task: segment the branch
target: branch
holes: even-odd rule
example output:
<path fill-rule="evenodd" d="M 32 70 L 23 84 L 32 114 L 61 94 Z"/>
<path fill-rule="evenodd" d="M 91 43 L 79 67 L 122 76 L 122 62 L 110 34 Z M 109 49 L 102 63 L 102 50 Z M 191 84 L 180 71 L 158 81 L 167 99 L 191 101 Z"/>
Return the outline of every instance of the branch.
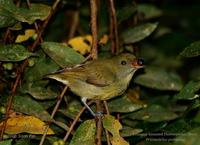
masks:
<path fill-rule="evenodd" d="M 57 111 L 62 100 L 64 95 L 67 90 L 68 86 L 65 86 L 65 87 L 62 92 L 60 96 L 59 95 L 58 100 L 52 112 L 50 119 L 50 121 L 53 120 L 54 117 L 56 112 Z M 38 145 L 43 145 L 45 139 L 49 128 L 50 127 L 50 123 L 52 122 L 49 122 L 45 129 L 45 130 L 42 137 L 40 141 L 40 144 Z"/>
<path fill-rule="evenodd" d="M 102 140 L 101 142 L 102 138 L 102 129 L 103 131 L 102 122 L 102 116 L 101 115 L 97 115 L 96 118 L 97 129 L 96 138 L 96 144 L 98 145 L 102 145 Z M 99 113 L 104 112 L 102 110 L 101 101 L 100 100 L 96 100 L 96 112 Z"/>
<path fill-rule="evenodd" d="M 117 21 L 115 8 L 113 0 L 109 0 L 110 8 L 110 13 L 109 11 L 110 17 L 110 30 L 111 46 L 112 52 L 113 54 L 117 54 L 119 51 L 119 43 L 118 32 Z"/>
<path fill-rule="evenodd" d="M 61 0 L 56 0 L 53 5 L 51 11 L 49 15 L 43 24 L 41 30 L 40 30 L 36 39 L 30 48 L 30 49 L 32 52 L 34 48 L 38 45 L 44 31 L 49 22 L 49 21 L 53 15 L 54 12 L 57 6 L 60 1 Z"/>
<path fill-rule="evenodd" d="M 91 12 L 91 22 L 92 38 L 92 46 L 91 55 L 93 59 L 97 59 L 98 58 L 97 54 L 98 52 L 97 47 L 98 41 L 97 26 L 97 4 L 96 0 L 90 0 Z"/>
<path fill-rule="evenodd" d="M 77 115 L 70 127 L 68 131 L 63 139 L 64 142 L 66 142 L 74 127 L 78 121 L 80 117 L 86 108 L 85 105 Z M 94 102 L 92 101 L 91 101 L 87 104 L 90 105 Z"/>
<path fill-rule="evenodd" d="M 3 123 L 1 132 L 0 136 L 0 140 L 3 140 L 3 135 L 5 131 L 6 127 L 6 124 L 9 117 L 9 113 L 12 106 L 13 98 L 16 92 L 17 88 L 18 84 L 19 85 L 21 78 L 23 72 L 28 63 L 28 62 L 27 58 L 22 65 L 22 66 L 17 69 L 17 74 L 16 72 L 17 76 L 13 86 L 12 87 L 11 94 L 8 98 L 7 104 L 6 107 L 5 121 Z"/>

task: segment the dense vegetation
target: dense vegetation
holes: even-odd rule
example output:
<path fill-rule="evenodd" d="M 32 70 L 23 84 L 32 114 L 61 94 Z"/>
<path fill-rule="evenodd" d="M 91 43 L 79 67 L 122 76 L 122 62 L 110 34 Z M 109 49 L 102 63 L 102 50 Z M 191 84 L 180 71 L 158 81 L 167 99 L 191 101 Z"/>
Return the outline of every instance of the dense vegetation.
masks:
<path fill-rule="evenodd" d="M 123 95 L 107 101 L 110 115 L 105 115 L 102 119 L 103 125 L 103 131 L 102 138 L 103 144 L 107 144 L 106 134 L 110 136 L 109 140 L 115 145 L 135 144 L 140 145 L 198 145 L 200 141 L 200 63 L 200 19 L 199 14 L 200 4 L 199 0 L 183 0 L 179 1 L 169 0 L 138 0 L 114 1 L 116 13 L 113 17 L 110 1 L 97 0 L 98 16 L 98 59 L 109 57 L 115 53 L 128 52 L 145 59 L 145 68 L 138 71 L 132 80 L 127 90 Z M 63 137 L 66 144 L 75 145 L 84 144 L 89 145 L 95 144 L 97 119 L 96 121 L 86 109 L 81 115 L 72 131 L 68 131 L 70 127 L 83 106 L 79 98 L 68 89 L 62 97 L 62 93 L 65 87 L 62 83 L 43 78 L 48 74 L 66 67 L 70 67 L 84 62 L 91 52 L 92 41 L 90 1 L 82 0 L 58 0 L 52 1 L 48 0 L 0 0 L 0 117 L 1 145 L 28 145 L 41 143 L 42 135 L 45 140 L 43 144 L 49 144 L 60 145 L 64 144 Z M 117 26 L 118 34 L 110 30 L 113 26 L 115 31 Z M 45 124 L 51 126 L 45 132 Z M 96 104 L 94 103 L 90 106 L 95 110 Z M 56 103 L 60 107 L 55 110 Z M 70 137 L 64 136 L 68 132 Z M 116 24 L 113 19 L 116 15 Z M 106 114 L 105 107 L 102 107 Z"/>

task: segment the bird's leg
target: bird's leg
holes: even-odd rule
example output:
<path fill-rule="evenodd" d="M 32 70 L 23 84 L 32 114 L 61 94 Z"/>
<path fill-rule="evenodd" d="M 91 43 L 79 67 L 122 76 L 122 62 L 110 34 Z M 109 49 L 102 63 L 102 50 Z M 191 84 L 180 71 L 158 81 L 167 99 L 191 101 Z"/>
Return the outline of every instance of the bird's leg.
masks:
<path fill-rule="evenodd" d="M 82 102 L 92 115 L 95 117 L 96 115 L 91 108 L 87 105 L 86 100 L 87 102 L 87 97 L 86 99 L 85 97 L 81 99 Z"/>

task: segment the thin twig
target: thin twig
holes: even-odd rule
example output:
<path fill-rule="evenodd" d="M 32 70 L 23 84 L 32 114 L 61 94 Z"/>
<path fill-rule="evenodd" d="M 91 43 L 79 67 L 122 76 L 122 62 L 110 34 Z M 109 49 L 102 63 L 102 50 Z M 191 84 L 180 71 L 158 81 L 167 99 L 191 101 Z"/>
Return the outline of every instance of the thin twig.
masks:
<path fill-rule="evenodd" d="M 68 88 L 68 86 L 65 86 L 65 87 L 62 92 L 60 96 L 58 96 L 58 99 L 56 104 L 51 114 L 50 121 L 53 120 L 54 117 L 56 112 L 57 111 L 62 100 L 64 95 Z M 52 122 L 49 122 L 45 129 L 42 137 L 40 141 L 39 145 L 43 145 L 45 139 L 49 128 L 50 127 L 50 123 Z"/>
<path fill-rule="evenodd" d="M 90 0 L 91 14 L 91 22 L 92 38 L 92 45 L 91 54 L 93 59 L 97 59 L 98 58 L 97 54 L 98 52 L 97 48 L 98 40 L 97 25 L 97 5 L 96 0 Z"/>
<path fill-rule="evenodd" d="M 105 109 L 106 109 L 106 114 L 110 115 L 109 109 L 108 106 L 107 101 L 103 101 Z"/>
<path fill-rule="evenodd" d="M 73 129 L 78 121 L 80 117 L 86 108 L 85 106 L 84 106 L 77 115 L 75 119 L 74 118 L 73 122 L 70 127 L 68 131 L 63 139 L 64 142 L 66 142 Z M 87 104 L 90 105 L 94 102 L 92 101 L 91 101 Z"/>
<path fill-rule="evenodd" d="M 106 135 L 107 145 L 111 145 L 110 142 L 110 137 L 109 132 L 105 129 L 105 130 Z M 110 115 L 109 109 L 108 108 L 107 101 L 103 101 L 104 105 L 104 107 L 106 110 L 106 114 L 109 115 Z"/>
<path fill-rule="evenodd" d="M 65 130 L 65 131 L 69 131 L 69 127 L 65 124 L 62 122 L 57 121 L 53 119 L 52 122 L 53 123 L 59 127 Z"/>
<path fill-rule="evenodd" d="M 37 34 L 41 33 L 39 31 L 38 25 L 35 21 L 34 23 L 34 26 Z M 30 0 L 27 0 L 27 4 L 29 9 L 31 8 L 31 5 Z M 41 36 L 40 38 L 40 42 L 43 42 L 43 40 Z"/>
<path fill-rule="evenodd" d="M 98 40 L 97 23 L 97 0 L 90 0 L 91 14 L 91 24 L 92 38 L 93 42 L 92 40 L 92 46 L 91 55 L 93 59 L 97 59 L 98 57 L 98 52 L 97 48 Z M 96 120 L 97 120 L 96 122 L 97 126 L 96 141 L 97 141 L 96 143 L 97 145 L 101 145 L 102 144 L 101 139 L 102 141 L 102 116 L 98 115 L 100 116 L 97 116 Z M 96 102 L 96 111 L 98 112 L 102 112 L 101 102 L 102 101 L 98 100 Z"/>
<path fill-rule="evenodd" d="M 8 27 L 7 29 L 4 36 L 3 41 L 6 45 L 7 40 L 10 36 L 10 29 Z"/>
<path fill-rule="evenodd" d="M 8 98 L 7 104 L 6 107 L 5 121 L 3 123 L 1 132 L 0 136 L 0 140 L 3 140 L 3 135 L 5 131 L 6 127 L 6 124 L 9 117 L 9 113 L 12 106 L 13 98 L 16 92 L 17 88 L 18 84 L 19 85 L 21 78 L 22 73 L 24 70 L 28 62 L 29 61 L 25 60 L 21 67 L 20 66 L 17 70 L 17 74 L 16 72 L 17 76 L 13 86 L 12 87 L 11 94 Z"/>
<path fill-rule="evenodd" d="M 73 18 L 71 26 L 68 37 L 68 40 L 72 38 L 73 37 L 74 37 L 76 31 L 79 21 L 79 12 L 77 9 L 73 14 Z"/>
<path fill-rule="evenodd" d="M 50 13 L 45 21 L 42 26 L 40 31 L 39 31 L 38 35 L 36 39 L 30 48 L 30 49 L 32 52 L 34 48 L 39 44 L 40 38 L 41 38 L 44 31 L 49 22 L 49 21 L 51 18 L 57 6 L 60 1 L 61 0 L 56 0 L 53 5 L 51 10 Z"/>
<path fill-rule="evenodd" d="M 97 115 L 96 118 L 97 129 L 96 134 L 96 144 L 98 145 L 102 145 L 102 129 L 103 131 L 102 122 L 102 116 L 101 115 Z M 100 100 L 96 100 L 96 112 L 102 113 L 102 109 L 101 102 Z"/>
<path fill-rule="evenodd" d="M 110 30 L 111 46 L 112 52 L 113 54 L 117 54 L 119 51 L 119 44 L 118 31 L 117 22 L 116 13 L 115 9 L 114 2 L 113 0 L 109 0 L 110 8 L 110 13 L 109 11 L 110 17 Z"/>

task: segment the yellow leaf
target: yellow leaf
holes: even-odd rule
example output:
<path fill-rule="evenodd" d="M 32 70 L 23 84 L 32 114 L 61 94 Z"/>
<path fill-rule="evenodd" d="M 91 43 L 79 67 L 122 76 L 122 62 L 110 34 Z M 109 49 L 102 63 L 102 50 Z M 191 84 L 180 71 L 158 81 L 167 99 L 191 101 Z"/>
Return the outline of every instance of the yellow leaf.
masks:
<path fill-rule="evenodd" d="M 43 134 L 45 130 L 46 126 L 46 124 L 44 122 L 37 118 L 33 116 L 30 116 L 20 115 L 8 119 L 6 125 L 5 132 L 8 134 L 17 134 L 25 132 L 27 133 L 34 134 Z M 48 135 L 54 134 L 53 130 L 49 128 L 47 132 Z M 0 131 L 3 125 L 3 122 L 1 122 L 0 125 Z"/>
<path fill-rule="evenodd" d="M 103 119 L 103 124 L 104 128 L 105 128 L 112 134 L 112 138 L 111 141 L 112 145 L 129 145 L 129 143 L 124 140 L 120 135 L 119 130 L 122 129 L 122 126 L 119 121 L 114 118 L 113 116 L 109 115 L 105 115 L 105 117 Z"/>
<path fill-rule="evenodd" d="M 25 41 L 32 37 L 36 34 L 36 31 L 33 29 L 27 29 L 26 31 L 25 29 L 25 34 L 21 35 L 18 35 L 15 41 L 16 43 L 20 43 Z"/>
<path fill-rule="evenodd" d="M 104 34 L 102 38 L 100 39 L 99 44 L 106 44 L 108 41 L 108 35 Z"/>
<path fill-rule="evenodd" d="M 84 35 L 86 36 L 81 36 L 75 37 L 71 39 L 68 41 L 68 45 L 69 45 L 74 49 L 83 55 L 84 55 L 90 52 L 91 50 L 92 40 L 92 36 L 90 35 Z M 106 35 L 102 35 L 104 36 L 100 39 L 99 44 L 106 44 L 108 40 L 108 35 L 104 34 Z"/>
<path fill-rule="evenodd" d="M 92 37 L 91 35 L 87 35 L 82 37 L 81 36 L 75 37 L 71 39 L 68 41 L 68 45 L 69 45 L 75 50 L 79 52 L 83 55 L 84 55 L 90 52 L 91 48 L 92 41 Z"/>

